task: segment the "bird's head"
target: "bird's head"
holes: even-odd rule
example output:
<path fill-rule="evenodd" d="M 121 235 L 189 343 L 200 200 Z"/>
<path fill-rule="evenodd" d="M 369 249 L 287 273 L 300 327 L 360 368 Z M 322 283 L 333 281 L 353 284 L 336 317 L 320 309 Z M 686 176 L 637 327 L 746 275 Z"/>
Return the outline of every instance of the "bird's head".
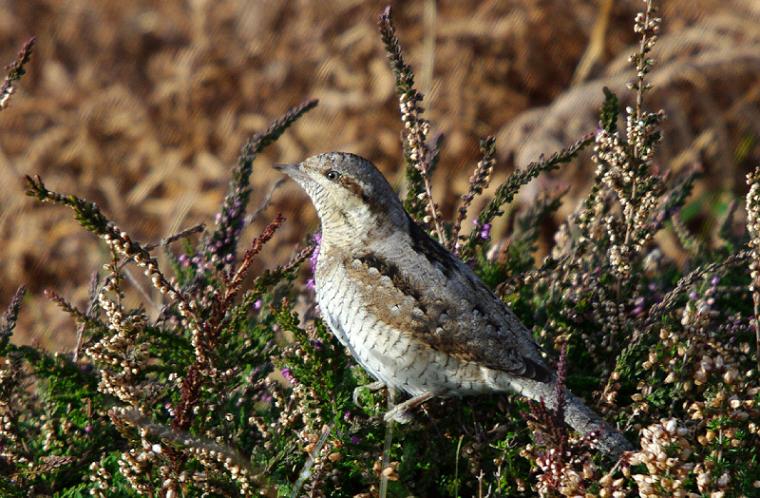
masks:
<path fill-rule="evenodd" d="M 371 231 L 375 231 L 375 236 L 379 235 L 378 230 L 404 226 L 407 219 L 400 200 L 385 178 L 371 162 L 359 156 L 347 153 L 332 152 L 313 156 L 297 164 L 281 164 L 274 167 L 294 179 L 311 198 L 322 223 L 323 238 L 342 237 L 350 237 L 358 240 Z"/>

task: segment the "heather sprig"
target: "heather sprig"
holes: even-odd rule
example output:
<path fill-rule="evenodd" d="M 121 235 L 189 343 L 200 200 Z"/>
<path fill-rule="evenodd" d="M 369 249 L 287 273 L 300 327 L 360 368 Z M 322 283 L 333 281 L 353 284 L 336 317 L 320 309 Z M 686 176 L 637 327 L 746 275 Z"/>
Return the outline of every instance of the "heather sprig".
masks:
<path fill-rule="evenodd" d="M 202 358 L 203 352 L 199 345 L 204 334 L 205 322 L 200 321 L 194 309 L 198 305 L 182 293 L 162 272 L 158 267 L 158 262 L 143 246 L 131 239 L 127 233 L 122 231 L 112 222 L 105 217 L 97 205 L 93 202 L 88 202 L 74 195 L 66 196 L 56 192 L 48 190 L 39 176 L 32 177 L 27 175 L 27 195 L 34 197 L 43 202 L 51 202 L 68 206 L 75 212 L 75 217 L 82 227 L 102 238 L 113 252 L 126 258 L 144 269 L 145 274 L 150 280 L 154 287 L 177 304 L 177 309 L 193 332 L 193 340 L 198 356 Z"/>
<path fill-rule="evenodd" d="M 567 361 L 567 346 L 564 342 L 561 347 L 557 364 L 557 377 L 554 393 L 555 405 L 554 409 L 549 409 L 544 401 L 529 403 L 530 411 L 527 416 L 530 425 L 535 428 L 533 436 L 533 443 L 526 446 L 522 453 L 524 457 L 531 459 L 537 466 L 537 490 L 541 496 L 549 496 L 553 494 L 568 495 L 582 495 L 587 490 L 582 476 L 590 471 L 593 436 L 578 439 L 571 438 L 564 421 L 564 413 L 566 401 Z"/>
<path fill-rule="evenodd" d="M 23 285 L 18 287 L 11 300 L 8 306 L 0 318 L 0 353 L 4 353 L 15 328 L 23 299 L 27 289 Z"/>
<path fill-rule="evenodd" d="M 106 332 L 107 326 L 95 317 L 88 315 L 87 313 L 80 310 L 55 291 L 47 288 L 44 292 L 45 296 L 57 304 L 59 308 L 65 312 L 77 322 L 78 326 L 86 328 L 92 332 L 97 331 L 101 333 Z M 99 286 L 97 290 L 97 294 L 98 296 L 103 288 L 103 286 Z"/>
<path fill-rule="evenodd" d="M 187 430 L 191 424 L 194 415 L 193 410 L 200 397 L 200 391 L 203 387 L 206 376 L 215 376 L 219 373 L 214 366 L 209 364 L 209 359 L 215 348 L 228 313 L 232 307 L 235 298 L 241 290 L 242 281 L 249 269 L 254 257 L 272 237 L 284 220 L 279 214 L 262 232 L 253 242 L 251 246 L 246 252 L 240 265 L 233 275 L 225 281 L 223 292 L 216 291 L 212 293 L 211 299 L 210 312 L 205 322 L 205 333 L 198 341 L 194 340 L 193 344 L 196 351 L 196 360 L 189 369 L 182 383 L 181 394 L 181 399 L 175 410 L 173 428 L 180 430 Z"/>
<path fill-rule="evenodd" d="M 760 167 L 747 175 L 747 183 L 750 187 L 746 197 L 747 224 L 747 228 L 750 238 L 749 244 L 750 250 L 750 263 L 749 267 L 751 274 L 751 283 L 749 289 L 752 294 L 754 309 L 753 325 L 755 330 L 756 353 L 756 357 L 758 369 L 760 372 Z"/>
<path fill-rule="evenodd" d="M 616 114 L 613 109 L 617 99 L 607 90 L 600 131 L 596 134 L 593 160 L 598 164 L 596 176 L 603 187 L 615 193 L 621 209 L 622 219 L 609 215 L 603 222 L 610 242 L 608 253 L 612 268 L 623 278 L 630 275 L 640 254 L 654 235 L 652 222 L 665 189 L 663 180 L 653 172 L 652 159 L 655 144 L 662 138 L 659 125 L 664 118 L 664 112 L 648 112 L 643 109 L 644 95 L 651 87 L 646 78 L 651 69 L 653 62 L 649 55 L 656 42 L 660 21 L 656 16 L 656 10 L 651 0 L 645 0 L 645 11 L 637 14 L 634 29 L 640 36 L 639 50 L 629 58 L 636 71 L 636 78 L 629 85 L 629 89 L 634 90 L 636 97 L 635 108 L 627 107 L 625 133 L 622 137 L 616 126 Z"/>
<path fill-rule="evenodd" d="M 431 225 L 435 235 L 444 246 L 448 245 L 445 230 L 439 208 L 432 195 L 431 177 L 442 143 L 439 139 L 433 147 L 428 143 L 431 123 L 422 117 L 423 111 L 421 104 L 424 96 L 414 88 L 414 71 L 405 61 L 391 16 L 391 9 L 389 5 L 380 16 L 378 23 L 382 40 L 395 77 L 402 122 L 404 126 L 402 133 L 404 156 L 408 182 L 406 208 L 413 215 L 424 213 L 421 220 L 427 226 Z M 424 207 L 418 203 L 424 201 Z"/>
<path fill-rule="evenodd" d="M 316 247 L 315 245 L 306 245 L 296 251 L 288 262 L 275 268 L 274 270 L 266 270 L 256 277 L 251 285 L 250 289 L 245 292 L 241 298 L 241 304 L 233 312 L 233 320 L 242 320 L 245 316 L 248 310 L 256 306 L 255 302 L 258 302 L 265 293 L 272 293 L 275 286 L 280 283 L 292 281 L 295 277 L 297 271 L 305 261 L 313 255 Z"/>
<path fill-rule="evenodd" d="M 542 157 L 537 161 L 531 163 L 524 169 L 513 172 L 503 183 L 498 186 L 494 196 L 480 213 L 477 218 L 477 225 L 481 227 L 491 223 L 498 216 L 503 214 L 502 207 L 513 200 L 520 188 L 543 173 L 556 169 L 562 164 L 569 162 L 584 148 L 593 141 L 593 137 L 589 135 L 547 158 Z M 463 259 L 469 259 L 474 253 L 477 247 L 481 246 L 484 241 L 479 235 L 479 230 L 473 230 L 462 247 L 460 255 Z"/>
<path fill-rule="evenodd" d="M 468 191 L 461 198 L 461 204 L 457 212 L 457 217 L 452 230 L 452 241 L 449 248 L 455 254 L 459 253 L 462 238 L 460 234 L 462 223 L 467 217 L 468 210 L 475 197 L 481 195 L 483 191 L 488 188 L 495 163 L 495 141 L 494 137 L 488 137 L 480 142 L 480 149 L 482 158 L 478 163 L 468 182 Z M 482 237 L 481 238 L 488 239 L 488 237 Z"/>
<path fill-rule="evenodd" d="M 207 261 L 218 269 L 233 265 L 240 233 L 244 227 L 245 216 L 251 192 L 250 179 L 255 158 L 260 153 L 268 146 L 273 143 L 294 123 L 307 112 L 317 106 L 318 100 L 312 99 L 288 110 L 283 116 L 271 123 L 267 130 L 255 135 L 243 146 L 236 166 L 233 171 L 231 180 L 221 210 L 216 216 L 216 228 L 204 242 L 203 254 Z"/>
<path fill-rule="evenodd" d="M 19 286 L 6 310 L 0 318 L 0 475 L 13 476 L 23 464 L 29 461 L 29 456 L 23 445 L 23 435 L 17 419 L 23 414 L 23 405 L 20 401 L 24 391 L 22 384 L 23 377 L 21 355 L 13 351 L 8 351 L 10 338 L 14 330 L 25 291 L 25 287 Z M 6 487 L 0 481 L 0 492 Z"/>
<path fill-rule="evenodd" d="M 137 429 L 145 442 L 151 439 L 159 440 L 162 444 L 146 444 L 142 449 L 142 454 L 138 453 L 132 456 L 131 460 L 138 462 L 155 459 L 155 455 L 165 451 L 169 447 L 177 447 L 191 455 L 196 459 L 203 462 L 205 467 L 219 473 L 226 473 L 237 483 L 240 494 L 246 495 L 255 490 L 260 491 L 271 487 L 266 484 L 265 473 L 262 469 L 253 468 L 250 461 L 237 450 L 228 446 L 222 445 L 215 441 L 186 433 L 158 423 L 150 419 L 138 410 L 120 407 L 110 410 L 109 416 Z M 208 475 L 208 481 L 213 482 L 212 478 Z M 236 490 L 232 489 L 226 491 L 232 493 Z M 151 492 L 150 487 L 146 491 Z"/>
<path fill-rule="evenodd" d="M 30 37 L 24 44 L 19 51 L 15 60 L 6 67 L 6 76 L 0 88 L 0 110 L 4 109 L 8 106 L 11 96 L 15 90 L 14 83 L 19 80 L 26 72 L 25 66 L 30 61 L 32 52 L 36 41 L 36 37 Z"/>

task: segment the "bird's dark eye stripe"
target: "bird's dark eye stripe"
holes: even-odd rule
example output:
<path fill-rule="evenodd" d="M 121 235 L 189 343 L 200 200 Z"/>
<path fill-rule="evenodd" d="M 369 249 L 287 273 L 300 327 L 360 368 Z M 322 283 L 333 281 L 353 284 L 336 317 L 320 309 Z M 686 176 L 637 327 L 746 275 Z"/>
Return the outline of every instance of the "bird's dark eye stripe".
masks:
<path fill-rule="evenodd" d="M 334 181 L 338 179 L 341 176 L 340 173 L 334 170 L 328 170 L 325 174 L 325 175 L 329 180 Z"/>

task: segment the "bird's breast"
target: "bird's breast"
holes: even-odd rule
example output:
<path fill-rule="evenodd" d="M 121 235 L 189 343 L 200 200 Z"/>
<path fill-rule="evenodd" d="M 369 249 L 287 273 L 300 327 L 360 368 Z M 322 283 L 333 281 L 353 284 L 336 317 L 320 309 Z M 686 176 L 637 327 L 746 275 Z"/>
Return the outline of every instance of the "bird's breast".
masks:
<path fill-rule="evenodd" d="M 316 283 L 317 298 L 323 318 L 328 326 L 354 357 L 369 373 L 386 384 L 415 395 L 430 391 L 444 394 L 487 391 L 483 383 L 483 375 L 478 364 L 460 361 L 454 357 L 436 350 L 420 337 L 432 332 L 420 289 L 415 287 L 413 282 L 405 281 L 401 270 L 379 257 L 347 257 L 337 258 L 326 255 L 317 266 Z"/>

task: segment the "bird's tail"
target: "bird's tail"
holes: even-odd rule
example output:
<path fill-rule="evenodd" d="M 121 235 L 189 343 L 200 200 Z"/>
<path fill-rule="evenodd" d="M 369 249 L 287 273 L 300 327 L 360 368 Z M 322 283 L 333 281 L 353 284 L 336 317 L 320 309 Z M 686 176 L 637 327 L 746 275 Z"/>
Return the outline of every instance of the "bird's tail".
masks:
<path fill-rule="evenodd" d="M 585 405 L 582 400 L 565 388 L 564 418 L 565 422 L 576 431 L 583 435 L 594 434 L 597 447 L 612 458 L 618 459 L 623 452 L 635 449 L 619 430 L 608 423 L 597 413 Z M 513 390 L 535 401 L 544 401 L 545 405 L 552 410 L 556 408 L 557 401 L 556 379 L 548 383 L 521 379 L 517 382 L 512 381 L 511 386 Z"/>
<path fill-rule="evenodd" d="M 601 416 L 585 405 L 583 401 L 568 391 L 565 392 L 566 400 L 564 412 L 565 422 L 576 431 L 582 434 L 595 433 L 598 447 L 607 454 L 616 459 L 620 457 L 623 452 L 633 450 L 634 448 L 621 432 L 604 420 Z"/>

